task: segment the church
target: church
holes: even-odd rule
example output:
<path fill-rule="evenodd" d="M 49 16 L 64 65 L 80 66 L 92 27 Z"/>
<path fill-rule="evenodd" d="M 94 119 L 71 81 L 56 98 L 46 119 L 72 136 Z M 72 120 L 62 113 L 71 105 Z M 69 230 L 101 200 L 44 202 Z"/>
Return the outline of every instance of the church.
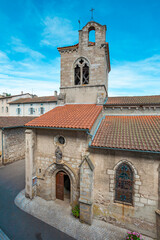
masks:
<path fill-rule="evenodd" d="M 61 56 L 61 70 L 60 93 L 58 97 L 59 105 L 43 115 L 27 123 L 25 132 L 26 138 L 26 182 L 25 191 L 26 197 L 32 199 L 39 195 L 42 199 L 54 201 L 56 199 L 64 200 L 69 199 L 68 203 L 73 207 L 78 204 L 80 209 L 80 221 L 91 224 L 94 218 L 136 231 L 153 238 L 160 239 L 160 95 L 152 96 L 126 97 L 108 97 L 108 76 L 111 69 L 109 53 L 109 46 L 106 40 L 106 26 L 90 20 L 79 32 L 79 43 L 75 45 L 66 47 L 59 47 L 58 50 Z M 95 31 L 95 42 L 91 42 L 89 38 L 90 31 Z"/>

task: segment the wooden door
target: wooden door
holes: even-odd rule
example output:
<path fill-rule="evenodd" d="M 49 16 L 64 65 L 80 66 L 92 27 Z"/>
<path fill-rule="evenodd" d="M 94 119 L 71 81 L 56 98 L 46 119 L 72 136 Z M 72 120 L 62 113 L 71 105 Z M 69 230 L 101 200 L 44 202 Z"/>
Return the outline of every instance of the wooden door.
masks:
<path fill-rule="evenodd" d="M 64 200 L 64 173 L 62 172 L 58 172 L 56 176 L 56 198 L 62 200 Z"/>

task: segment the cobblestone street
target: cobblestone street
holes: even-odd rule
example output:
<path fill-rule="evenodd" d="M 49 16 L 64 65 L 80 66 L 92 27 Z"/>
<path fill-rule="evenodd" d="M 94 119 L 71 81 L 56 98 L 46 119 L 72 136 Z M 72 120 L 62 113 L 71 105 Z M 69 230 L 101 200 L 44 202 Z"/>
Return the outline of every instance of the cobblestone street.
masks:
<path fill-rule="evenodd" d="M 39 197 L 37 197 L 32 200 L 26 199 L 23 191 L 18 194 L 15 200 L 16 205 L 23 210 L 38 218 L 52 226 L 62 231 L 72 237 L 78 240 L 124 240 L 127 232 L 128 231 L 124 229 L 98 220 L 93 219 L 93 224 L 90 226 L 86 224 L 80 223 L 79 220 L 74 218 L 71 214 L 71 208 L 68 203 L 66 203 L 60 200 L 52 201 L 46 201 Z M 144 237 L 145 240 L 153 240 L 150 238 Z"/>

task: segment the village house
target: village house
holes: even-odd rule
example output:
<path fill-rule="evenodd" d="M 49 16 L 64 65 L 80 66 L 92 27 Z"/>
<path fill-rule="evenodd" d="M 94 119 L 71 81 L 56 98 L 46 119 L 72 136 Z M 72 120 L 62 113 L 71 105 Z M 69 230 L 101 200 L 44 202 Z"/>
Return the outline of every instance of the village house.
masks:
<path fill-rule="evenodd" d="M 78 204 L 80 208 L 80 220 L 91 225 L 93 218 L 95 218 L 121 226 L 141 233 L 154 238 L 160 239 L 160 203 L 160 96 L 130 97 L 108 97 L 108 75 L 110 70 L 109 47 L 106 41 L 106 26 L 92 21 L 86 24 L 79 32 L 79 43 L 73 46 L 57 48 L 61 56 L 61 73 L 60 94 L 62 98 L 63 105 L 56 107 L 52 110 L 26 124 L 26 184 L 25 189 L 26 197 L 32 199 L 37 196 L 47 200 L 53 200 L 58 199 L 62 200 L 69 199 L 71 206 L 73 207 Z M 95 43 L 90 42 L 89 35 L 90 31 L 95 31 Z"/>
<path fill-rule="evenodd" d="M 49 111 L 54 108 L 57 104 L 58 98 L 57 93 L 55 90 L 55 95 L 53 96 L 36 97 L 32 98 L 20 98 L 14 101 L 9 102 L 10 115 L 13 116 L 39 116 Z"/>
<path fill-rule="evenodd" d="M 14 101 L 20 98 L 31 98 L 35 96 L 36 95 L 34 95 L 27 93 L 23 93 L 23 92 L 22 90 L 21 94 L 16 95 L 12 95 L 5 93 L 2 94 L 4 95 L 0 95 L 0 116 L 11 116 L 10 112 L 9 103 L 10 101 Z"/>

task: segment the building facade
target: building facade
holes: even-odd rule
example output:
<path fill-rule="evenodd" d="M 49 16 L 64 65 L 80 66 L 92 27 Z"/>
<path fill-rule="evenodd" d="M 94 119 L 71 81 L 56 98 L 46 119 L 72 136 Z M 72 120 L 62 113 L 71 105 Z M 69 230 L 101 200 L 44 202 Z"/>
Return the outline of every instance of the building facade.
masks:
<path fill-rule="evenodd" d="M 10 111 L 10 107 L 9 102 L 14 101 L 20 98 L 32 98 L 33 96 L 32 94 L 20 92 L 22 93 L 18 95 L 15 95 L 7 96 L 7 94 L 1 95 L 0 98 L 0 116 L 11 116 Z"/>
<path fill-rule="evenodd" d="M 80 208 L 80 220 L 91 225 L 93 218 L 95 218 L 142 233 L 155 239 L 159 228 L 160 191 L 160 96 L 131 97 L 113 98 L 108 97 L 108 74 L 110 70 L 109 51 L 108 45 L 105 38 L 106 27 L 94 22 L 89 22 L 79 33 L 79 44 L 68 47 L 58 48 L 61 55 L 61 79 L 60 94 L 63 102 L 63 106 L 58 106 L 42 116 L 33 120 L 26 124 L 26 188 L 25 186 L 26 197 L 32 198 L 39 196 L 47 200 L 54 200 L 57 198 L 62 200 L 69 199 L 72 207 L 78 204 Z M 89 41 L 89 31 L 95 31 L 95 44 Z M 156 239 L 160 239 L 159 235 Z"/>
<path fill-rule="evenodd" d="M 21 98 L 17 100 L 9 102 L 10 115 L 13 116 L 38 116 L 42 115 L 47 112 L 51 110 L 57 105 L 58 97 L 56 96 L 47 96 L 43 97 L 25 98 Z"/>

